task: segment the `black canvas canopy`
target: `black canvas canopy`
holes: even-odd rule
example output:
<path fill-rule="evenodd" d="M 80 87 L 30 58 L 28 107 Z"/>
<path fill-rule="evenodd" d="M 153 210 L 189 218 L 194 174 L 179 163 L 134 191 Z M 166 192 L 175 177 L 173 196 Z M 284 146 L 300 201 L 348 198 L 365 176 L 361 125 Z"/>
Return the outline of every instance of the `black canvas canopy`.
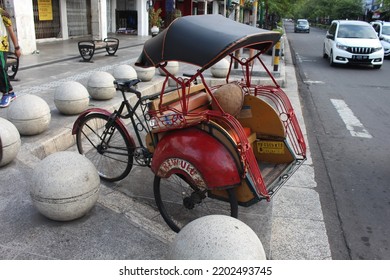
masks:
<path fill-rule="evenodd" d="M 262 29 L 240 23 L 224 17 L 221 15 L 198 15 L 194 16 L 187 16 L 178 18 L 167 28 L 155 37 L 151 38 L 144 44 L 144 48 L 136 63 L 137 66 L 144 67 L 152 67 L 168 61 L 176 61 L 183 62 L 199 66 L 203 70 L 210 67 L 221 59 L 238 49 L 245 47 L 250 48 L 264 52 L 274 45 L 280 39 L 281 33 Z"/>

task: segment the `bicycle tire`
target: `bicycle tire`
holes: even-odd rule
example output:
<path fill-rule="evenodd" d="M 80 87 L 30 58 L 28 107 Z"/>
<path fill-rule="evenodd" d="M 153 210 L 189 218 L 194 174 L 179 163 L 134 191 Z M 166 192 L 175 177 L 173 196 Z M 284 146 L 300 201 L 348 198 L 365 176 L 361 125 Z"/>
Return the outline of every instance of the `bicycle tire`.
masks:
<path fill-rule="evenodd" d="M 89 159 L 95 166 L 101 178 L 107 181 L 112 182 L 121 180 L 127 176 L 131 170 L 133 165 L 133 155 L 134 147 L 128 139 L 124 130 L 115 122 L 113 122 L 109 129 L 106 129 L 106 125 L 109 119 L 109 116 L 99 113 L 90 113 L 80 120 L 76 135 L 76 140 L 78 151 Z M 107 133 L 104 132 L 110 131 L 111 136 Z M 108 137 L 104 142 L 101 140 Z"/>
<path fill-rule="evenodd" d="M 215 214 L 228 215 L 237 218 L 238 214 L 238 205 L 236 196 L 233 188 L 226 190 L 228 194 L 228 202 L 218 200 L 208 197 L 207 191 L 203 191 L 204 196 L 200 201 L 196 201 L 199 199 L 199 192 L 203 192 L 199 188 L 187 183 L 180 174 L 173 174 L 168 178 L 162 178 L 156 175 L 154 179 L 154 191 L 155 201 L 159 211 L 165 222 L 173 231 L 178 232 L 187 224 L 192 221 L 203 216 Z"/>

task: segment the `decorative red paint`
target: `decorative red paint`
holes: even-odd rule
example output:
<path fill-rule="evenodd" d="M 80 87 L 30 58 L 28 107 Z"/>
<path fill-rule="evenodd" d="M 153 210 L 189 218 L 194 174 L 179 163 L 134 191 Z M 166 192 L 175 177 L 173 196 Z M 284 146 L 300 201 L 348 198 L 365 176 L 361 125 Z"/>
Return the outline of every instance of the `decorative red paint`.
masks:
<path fill-rule="evenodd" d="M 195 183 L 206 184 L 207 188 L 216 188 L 237 185 L 241 183 L 242 177 L 238 172 L 239 169 L 230 153 L 225 146 L 212 136 L 201 130 L 194 128 L 187 128 L 170 132 L 160 140 L 155 150 L 151 167 L 153 172 L 163 177 L 167 177 L 176 172 L 180 173 L 186 176 Z"/>

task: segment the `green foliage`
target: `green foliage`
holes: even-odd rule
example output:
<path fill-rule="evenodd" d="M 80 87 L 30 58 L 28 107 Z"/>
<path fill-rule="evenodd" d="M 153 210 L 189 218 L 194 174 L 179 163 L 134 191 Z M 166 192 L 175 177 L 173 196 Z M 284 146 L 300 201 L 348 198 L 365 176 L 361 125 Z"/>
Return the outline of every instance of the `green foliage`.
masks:
<path fill-rule="evenodd" d="M 315 21 L 320 18 L 335 19 L 361 19 L 364 14 L 364 7 L 363 0 L 263 0 L 263 2 L 269 5 L 269 14 L 275 14 L 281 17 L 288 18 L 306 18 L 312 21 Z M 385 0 L 384 3 L 390 5 L 390 0 Z"/>
<path fill-rule="evenodd" d="M 251 10 L 253 9 L 253 2 L 249 0 L 245 0 L 244 5 L 244 9 Z"/>
<path fill-rule="evenodd" d="M 162 24 L 162 20 L 160 16 L 160 15 L 162 11 L 160 8 L 156 10 L 153 8 L 149 10 L 149 22 L 151 26 L 151 27 L 156 26 L 160 28 Z"/>
<path fill-rule="evenodd" d="M 328 25 L 332 20 L 336 19 L 365 20 L 365 0 L 258 0 L 258 7 L 262 9 L 261 11 L 264 16 L 261 23 L 263 28 L 271 29 L 276 28 L 275 23 L 283 18 L 291 18 L 295 19 L 302 18 L 306 18 L 312 23 Z M 389 12 L 386 14 L 390 15 L 390 0 L 384 0 L 384 5 L 383 9 Z M 246 0 L 244 3 L 250 4 Z"/>

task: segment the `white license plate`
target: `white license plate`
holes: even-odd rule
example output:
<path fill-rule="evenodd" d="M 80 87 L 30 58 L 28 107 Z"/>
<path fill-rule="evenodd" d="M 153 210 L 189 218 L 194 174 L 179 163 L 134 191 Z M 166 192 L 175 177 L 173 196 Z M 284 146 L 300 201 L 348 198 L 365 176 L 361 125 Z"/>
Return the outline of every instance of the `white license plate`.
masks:
<path fill-rule="evenodd" d="M 351 57 L 355 60 L 367 60 L 369 57 L 368 56 L 358 55 L 354 55 Z"/>

